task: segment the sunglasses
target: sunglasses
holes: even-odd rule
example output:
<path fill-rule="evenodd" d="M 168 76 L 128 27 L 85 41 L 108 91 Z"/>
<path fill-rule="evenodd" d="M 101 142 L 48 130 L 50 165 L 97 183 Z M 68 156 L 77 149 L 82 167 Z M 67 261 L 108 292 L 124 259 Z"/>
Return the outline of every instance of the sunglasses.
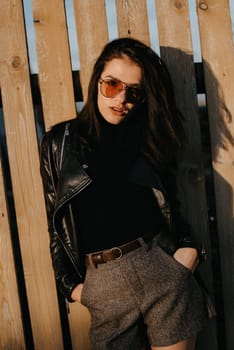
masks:
<path fill-rule="evenodd" d="M 142 101 L 144 97 L 144 92 L 142 87 L 135 87 L 128 85 L 125 83 L 117 79 L 113 78 L 101 79 L 100 77 L 99 81 L 100 85 L 100 90 L 103 96 L 109 98 L 113 98 L 117 96 L 121 91 L 125 90 L 126 92 L 126 101 L 134 104 L 138 103 Z"/>

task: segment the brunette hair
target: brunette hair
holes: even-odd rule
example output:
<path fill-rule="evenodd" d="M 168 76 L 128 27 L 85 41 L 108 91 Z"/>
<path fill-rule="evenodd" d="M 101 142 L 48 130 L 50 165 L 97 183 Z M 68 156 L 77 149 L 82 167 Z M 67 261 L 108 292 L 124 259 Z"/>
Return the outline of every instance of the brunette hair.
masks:
<path fill-rule="evenodd" d="M 167 68 L 161 59 L 150 47 L 135 39 L 131 38 L 120 38 L 107 43 L 97 60 L 94 66 L 88 89 L 88 97 L 83 109 L 77 119 L 80 120 L 81 125 L 86 125 L 87 137 L 98 138 L 100 134 L 100 118 L 98 118 L 99 113 L 97 104 L 98 82 L 103 71 L 106 63 L 115 58 L 120 58 L 126 56 L 142 68 L 142 84 L 144 88 L 145 97 L 144 104 L 145 108 L 144 123 L 144 145 L 143 152 L 153 165 L 158 164 L 163 166 L 167 166 L 174 161 L 178 149 L 182 146 L 184 139 L 184 133 L 182 125 L 182 116 L 176 106 L 172 81 Z"/>

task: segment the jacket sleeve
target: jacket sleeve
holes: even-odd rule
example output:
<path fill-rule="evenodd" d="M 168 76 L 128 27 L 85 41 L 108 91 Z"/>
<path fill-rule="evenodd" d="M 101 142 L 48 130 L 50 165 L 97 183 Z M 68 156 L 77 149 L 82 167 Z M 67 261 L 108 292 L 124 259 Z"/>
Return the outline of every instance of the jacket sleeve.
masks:
<path fill-rule="evenodd" d="M 59 289 L 69 302 L 73 301 L 70 296 L 74 288 L 81 282 L 61 243 L 58 234 L 55 229 L 53 222 L 53 216 L 55 205 L 56 193 L 57 171 L 55 161 L 52 150 L 52 133 L 48 132 L 44 137 L 41 144 L 40 161 L 40 169 L 44 190 L 46 208 L 48 224 L 48 229 L 50 240 L 50 250 L 52 261 L 54 271 L 57 285 L 58 285 Z"/>
<path fill-rule="evenodd" d="M 199 258 L 200 264 L 204 260 L 205 254 L 205 250 L 203 246 L 203 242 L 199 242 L 195 237 L 195 234 L 191 225 L 186 221 L 181 212 L 181 204 L 179 200 L 178 201 L 177 189 L 176 172 L 171 171 L 164 178 L 164 185 L 166 189 L 168 197 L 168 201 L 170 204 L 171 226 L 171 230 L 174 236 L 177 243 L 177 248 L 189 247 L 196 248 L 199 254 Z"/>

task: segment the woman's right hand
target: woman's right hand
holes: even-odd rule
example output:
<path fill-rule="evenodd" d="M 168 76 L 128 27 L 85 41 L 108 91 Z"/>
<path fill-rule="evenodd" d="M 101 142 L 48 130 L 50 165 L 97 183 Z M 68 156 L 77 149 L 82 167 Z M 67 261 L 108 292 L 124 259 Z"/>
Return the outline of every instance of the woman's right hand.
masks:
<path fill-rule="evenodd" d="M 71 297 L 74 301 L 82 302 L 81 301 L 81 295 L 83 287 L 83 283 L 81 283 L 77 285 L 72 292 Z"/>

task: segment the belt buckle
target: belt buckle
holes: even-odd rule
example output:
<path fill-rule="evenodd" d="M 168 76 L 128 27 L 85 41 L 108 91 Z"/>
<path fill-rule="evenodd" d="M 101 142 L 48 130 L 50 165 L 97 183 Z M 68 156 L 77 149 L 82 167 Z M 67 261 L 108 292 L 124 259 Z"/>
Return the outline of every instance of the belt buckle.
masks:
<path fill-rule="evenodd" d="M 113 247 L 112 249 L 111 247 L 111 252 L 115 253 L 113 252 L 117 250 L 118 253 L 119 251 L 119 256 L 114 258 L 114 260 L 120 260 L 122 258 L 123 254 L 122 250 L 120 249 L 122 248 L 117 247 Z"/>

